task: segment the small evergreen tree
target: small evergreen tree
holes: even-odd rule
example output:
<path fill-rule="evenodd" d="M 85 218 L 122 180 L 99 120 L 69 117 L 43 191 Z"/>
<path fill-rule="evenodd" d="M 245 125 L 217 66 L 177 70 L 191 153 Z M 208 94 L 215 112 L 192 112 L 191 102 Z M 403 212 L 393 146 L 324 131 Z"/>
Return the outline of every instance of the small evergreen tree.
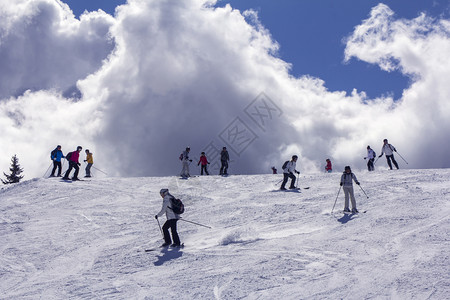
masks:
<path fill-rule="evenodd" d="M 20 176 L 20 175 L 23 171 L 19 164 L 18 158 L 14 155 L 11 160 L 11 168 L 9 169 L 11 172 L 10 176 L 5 173 L 3 173 L 7 180 L 0 180 L 5 184 L 17 183 L 25 176 Z"/>

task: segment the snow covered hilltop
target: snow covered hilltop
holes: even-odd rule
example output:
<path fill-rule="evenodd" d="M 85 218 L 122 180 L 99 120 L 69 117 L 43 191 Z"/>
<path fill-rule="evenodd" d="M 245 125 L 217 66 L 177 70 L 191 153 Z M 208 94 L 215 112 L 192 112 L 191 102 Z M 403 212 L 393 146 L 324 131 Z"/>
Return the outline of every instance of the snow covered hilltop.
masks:
<path fill-rule="evenodd" d="M 183 180 L 173 177 L 147 178 L 107 178 L 76 182 L 62 182 L 58 179 L 35 179 L 4 187 L 0 190 L 0 299 L 280 299 L 448 299 L 450 292 L 450 200 L 450 169 L 409 170 L 366 172 L 355 172 L 369 200 L 358 186 L 354 186 L 359 215 L 345 216 L 341 213 L 344 201 L 342 190 L 337 201 L 334 215 L 330 214 L 338 192 L 341 173 L 300 175 L 300 187 L 311 187 L 299 193 L 278 191 L 281 175 L 230 176 L 225 178 L 217 176 L 201 177 Z M 161 233 L 154 216 L 159 211 L 162 201 L 158 191 L 163 187 L 169 188 L 172 194 L 183 199 L 186 209 L 183 218 L 210 226 L 212 230 L 179 220 L 178 229 L 184 248 L 143 252 L 162 243 Z"/>

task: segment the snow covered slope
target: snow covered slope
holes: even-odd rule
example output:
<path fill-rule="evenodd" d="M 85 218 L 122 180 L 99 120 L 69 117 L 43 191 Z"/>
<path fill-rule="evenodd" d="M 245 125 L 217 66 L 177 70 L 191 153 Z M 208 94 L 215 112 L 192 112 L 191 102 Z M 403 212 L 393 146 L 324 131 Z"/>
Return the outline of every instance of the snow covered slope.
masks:
<path fill-rule="evenodd" d="M 358 186 L 354 186 L 359 210 L 368 212 L 350 216 L 339 213 L 343 208 L 343 192 L 339 194 L 334 214 L 330 214 L 339 189 L 340 173 L 301 175 L 300 180 L 301 193 L 277 191 L 281 175 L 232 176 L 226 178 L 213 176 L 180 180 L 175 177 L 145 178 L 107 178 L 78 182 L 62 182 L 57 179 L 36 179 L 3 188 L 0 192 L 0 299 L 315 299 L 448 299 L 450 292 L 450 233 L 450 169 L 436 170 L 410 170 L 363 172 L 356 173 L 369 199 Z M 173 195 L 183 198 L 186 208 L 184 219 L 211 226 L 212 230 L 179 220 L 179 235 L 186 248 L 161 250 L 145 253 L 145 249 L 156 247 L 162 243 L 160 230 L 154 216 L 159 211 L 162 201 L 158 190 L 168 187 Z"/>

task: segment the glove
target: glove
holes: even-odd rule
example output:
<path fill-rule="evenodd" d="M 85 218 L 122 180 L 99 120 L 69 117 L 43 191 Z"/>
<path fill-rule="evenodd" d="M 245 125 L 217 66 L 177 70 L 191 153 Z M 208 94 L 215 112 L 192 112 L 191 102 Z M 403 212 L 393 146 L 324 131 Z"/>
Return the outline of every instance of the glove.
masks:
<path fill-rule="evenodd" d="M 209 162 L 206 164 L 211 164 Z"/>
<path fill-rule="evenodd" d="M 360 185 L 360 182 L 356 182 L 357 185 Z"/>
<path fill-rule="evenodd" d="M 155 215 L 155 219 L 158 219 L 158 217 L 159 216 Z"/>
<path fill-rule="evenodd" d="M 364 157 L 364 160 L 366 160 L 366 157 Z"/>
<path fill-rule="evenodd" d="M 81 166 L 81 163 L 77 163 L 78 166 Z"/>
<path fill-rule="evenodd" d="M 200 164 L 201 163 L 198 163 L 198 167 Z"/>
<path fill-rule="evenodd" d="M 300 174 L 300 172 L 298 171 L 294 171 L 298 174 Z"/>
<path fill-rule="evenodd" d="M 383 156 L 381 155 L 379 155 L 379 158 Z"/>
<path fill-rule="evenodd" d="M 395 150 L 394 148 L 394 152 L 397 152 L 396 148 Z"/>
<path fill-rule="evenodd" d="M 340 186 L 343 186 L 343 183 L 341 181 Z"/>
<path fill-rule="evenodd" d="M 191 162 L 192 162 L 192 159 L 188 160 Z"/>
<path fill-rule="evenodd" d="M 84 160 L 85 163 L 87 160 Z"/>

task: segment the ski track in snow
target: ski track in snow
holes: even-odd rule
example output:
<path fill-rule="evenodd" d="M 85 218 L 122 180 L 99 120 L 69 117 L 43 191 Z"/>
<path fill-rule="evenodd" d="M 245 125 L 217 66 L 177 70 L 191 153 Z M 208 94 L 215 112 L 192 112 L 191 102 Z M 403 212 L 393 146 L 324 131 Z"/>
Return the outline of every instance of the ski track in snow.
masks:
<path fill-rule="evenodd" d="M 322 174 L 301 174 L 299 186 L 312 187 L 299 193 L 273 192 L 282 175 L 219 176 L 197 177 L 182 181 L 175 177 L 145 178 L 103 178 L 67 184 L 56 179 L 35 179 L 2 188 L 0 192 L 0 299 L 11 299 L 274 299 L 448 299 L 450 276 L 449 249 L 450 169 L 435 170 L 411 170 L 360 172 L 356 174 L 369 199 L 358 186 L 354 186 L 358 210 L 368 212 L 357 215 L 342 215 L 344 196 L 341 190 L 333 215 L 331 211 L 339 188 L 340 173 Z M 151 252 L 143 252 L 162 243 L 161 233 L 154 217 L 162 203 L 158 190 L 166 187 L 185 203 L 186 211 L 182 218 L 213 227 L 209 229 L 179 220 L 178 230 L 185 249 L 157 249 Z"/>

